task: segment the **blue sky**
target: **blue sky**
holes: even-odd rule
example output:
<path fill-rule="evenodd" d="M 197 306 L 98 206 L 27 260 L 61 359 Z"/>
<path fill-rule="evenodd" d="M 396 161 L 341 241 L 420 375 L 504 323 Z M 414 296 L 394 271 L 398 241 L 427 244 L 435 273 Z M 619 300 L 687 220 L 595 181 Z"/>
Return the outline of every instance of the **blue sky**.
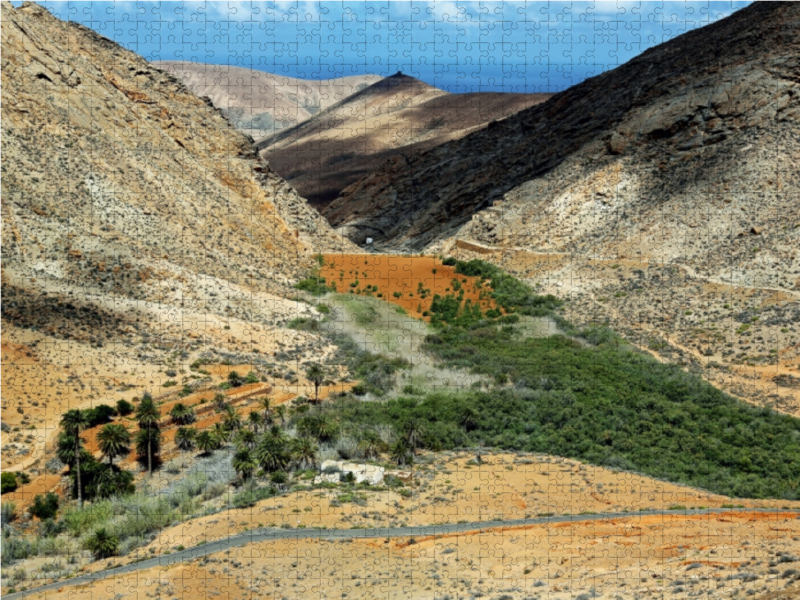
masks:
<path fill-rule="evenodd" d="M 450 92 L 491 91 L 526 92 L 559 91 L 582 80 L 623 63 L 652 46 L 733 13 L 750 2 L 277 2 L 41 2 L 60 18 L 77 21 L 151 60 L 186 60 L 204 63 L 237 65 L 306 79 L 323 79 L 353 74 L 374 73 L 386 76 L 402 71 Z"/>

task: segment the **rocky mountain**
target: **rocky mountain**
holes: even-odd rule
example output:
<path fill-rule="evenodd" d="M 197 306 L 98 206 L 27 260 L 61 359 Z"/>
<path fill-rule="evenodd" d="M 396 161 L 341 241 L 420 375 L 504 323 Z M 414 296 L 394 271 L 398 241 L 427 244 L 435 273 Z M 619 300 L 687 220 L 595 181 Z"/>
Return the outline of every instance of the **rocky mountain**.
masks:
<path fill-rule="evenodd" d="M 446 142 L 460 138 L 492 122 L 544 101 L 549 94 L 475 93 L 453 95 L 409 76 L 397 73 L 365 88 L 293 127 L 282 130 L 260 141 L 258 145 L 263 157 L 312 204 L 322 207 L 337 197 L 344 188 L 376 169 L 393 156 L 402 156 L 408 159 Z"/>
<path fill-rule="evenodd" d="M 74 376 L 95 392 L 80 394 L 84 403 L 118 387 L 158 386 L 160 379 L 151 374 L 167 355 L 188 357 L 203 351 L 274 353 L 277 339 L 289 347 L 305 338 L 283 328 L 286 321 L 312 309 L 288 298 L 296 293 L 291 286 L 313 263 L 314 252 L 353 248 L 334 234 L 326 221 L 260 159 L 251 143 L 211 103 L 196 96 L 179 80 L 82 25 L 60 21 L 37 4 L 27 3 L 16 9 L 5 1 L 2 5 L 2 285 L 3 351 L 17 357 L 4 363 L 3 413 L 29 416 L 42 408 L 38 391 Z M 17 368 L 27 361 L 54 366 L 53 380 L 27 381 L 31 369 Z M 58 419 L 58 394 L 41 418 Z M 84 375 L 72 370 L 78 365 L 90 365 Z M 16 402 L 18 411 L 4 411 Z"/>
<path fill-rule="evenodd" d="M 152 63 L 176 77 L 199 96 L 209 98 L 215 107 L 220 108 L 237 128 L 257 140 L 281 130 L 298 124 L 356 92 L 380 80 L 378 75 L 356 75 L 324 80 L 307 80 L 272 74 L 265 71 L 249 68 L 178 61 L 164 61 Z"/>
<path fill-rule="evenodd" d="M 794 287 L 800 276 L 798 170 L 792 167 L 800 158 L 800 5 L 793 3 L 756 3 L 714 24 L 689 32 L 649 50 L 624 65 L 575 86 L 537 105 L 467 136 L 413 157 L 399 157 L 350 186 L 323 213 L 358 243 L 371 236 L 385 249 L 431 249 L 452 236 L 498 246 L 608 256 L 650 257 L 661 261 L 680 260 L 706 275 L 759 281 L 761 286 Z"/>

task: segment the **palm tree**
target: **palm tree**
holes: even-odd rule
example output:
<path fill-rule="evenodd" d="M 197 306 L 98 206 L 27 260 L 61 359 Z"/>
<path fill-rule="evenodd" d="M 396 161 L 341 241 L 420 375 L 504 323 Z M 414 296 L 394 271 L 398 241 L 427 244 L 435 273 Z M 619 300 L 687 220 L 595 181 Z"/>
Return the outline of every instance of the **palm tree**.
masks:
<path fill-rule="evenodd" d="M 181 450 L 185 452 L 191 451 L 195 446 L 195 441 L 197 434 L 197 430 L 189 427 L 181 427 L 176 431 L 175 438 L 175 445 Z"/>
<path fill-rule="evenodd" d="M 239 430 L 242 426 L 242 418 L 233 406 L 229 405 L 226 409 L 226 413 L 223 422 L 224 428 L 231 433 Z"/>
<path fill-rule="evenodd" d="M 226 409 L 227 404 L 227 400 L 225 395 L 221 393 L 218 393 L 214 395 L 213 404 L 216 412 L 221 412 Z"/>
<path fill-rule="evenodd" d="M 74 457 L 76 469 L 77 494 L 79 506 L 82 506 L 81 473 L 80 472 L 81 447 L 82 441 L 80 434 L 88 425 L 88 419 L 86 415 L 83 411 L 76 409 L 70 409 L 62 417 L 61 424 L 64 434 L 74 439 Z"/>
<path fill-rule="evenodd" d="M 358 445 L 359 450 L 362 452 L 365 459 L 376 458 L 384 446 L 384 444 L 380 437 L 373 431 L 368 431 L 361 440 Z"/>
<path fill-rule="evenodd" d="M 257 445 L 258 439 L 256 433 L 251 430 L 242 428 L 238 431 L 235 437 L 235 441 L 237 449 L 241 449 L 244 448 L 252 450 Z M 255 412 L 250 414 L 256 414 Z"/>
<path fill-rule="evenodd" d="M 152 475 L 152 462 L 153 456 L 159 454 L 160 450 L 161 436 L 160 430 L 153 428 L 149 429 L 145 428 L 139 430 L 135 437 L 137 455 L 141 461 L 141 457 L 147 456 L 149 474 Z"/>
<path fill-rule="evenodd" d="M 231 435 L 231 431 L 225 428 L 223 423 L 218 422 L 213 425 L 211 430 L 211 434 L 216 442 L 216 449 L 227 443 L 230 439 Z"/>
<path fill-rule="evenodd" d="M 264 410 L 264 423 L 271 423 L 273 419 L 272 410 L 272 399 L 267 396 L 258 399 L 258 403 Z"/>
<path fill-rule="evenodd" d="M 195 414 L 194 409 L 179 402 L 172 409 L 169 413 L 174 423 L 178 425 L 187 425 L 195 421 Z"/>
<path fill-rule="evenodd" d="M 476 410 L 472 407 L 465 407 L 460 416 L 460 425 L 468 432 L 477 428 L 479 424 L 479 416 Z"/>
<path fill-rule="evenodd" d="M 232 461 L 232 465 L 234 469 L 242 478 L 245 482 L 250 478 L 257 467 L 257 464 L 250 449 L 244 447 L 238 449 L 234 455 Z"/>
<path fill-rule="evenodd" d="M 413 463 L 413 454 L 404 439 L 398 439 L 393 445 L 391 449 L 391 458 L 397 465 L 409 465 Z"/>
<path fill-rule="evenodd" d="M 263 437 L 256 450 L 256 458 L 264 470 L 270 472 L 284 470 L 290 462 L 290 458 L 287 451 L 285 438 L 281 435 L 273 435 L 270 432 Z"/>
<path fill-rule="evenodd" d="M 125 426 L 121 424 L 107 424 L 98 432 L 97 439 L 99 448 L 103 454 L 109 461 L 109 465 L 113 465 L 114 458 L 127 455 L 130 451 L 131 435 Z"/>
<path fill-rule="evenodd" d="M 196 436 L 195 441 L 196 447 L 200 450 L 203 455 L 208 455 L 218 447 L 218 443 L 213 434 L 207 430 L 202 431 Z"/>
<path fill-rule="evenodd" d="M 86 547 L 99 559 L 106 558 L 116 554 L 119 546 L 119 539 L 111 533 L 105 528 L 99 528 L 86 540 Z"/>
<path fill-rule="evenodd" d="M 304 437 L 294 440 L 293 447 L 293 454 L 295 460 L 301 468 L 307 466 L 314 467 L 316 463 L 316 455 L 318 448 L 315 442 L 310 437 Z"/>
<path fill-rule="evenodd" d="M 404 431 L 404 438 L 406 442 L 411 448 L 412 452 L 416 453 L 416 450 L 424 434 L 424 425 L 420 420 L 412 419 L 405 424 Z"/>
<path fill-rule="evenodd" d="M 285 426 L 286 409 L 286 405 L 282 404 L 275 407 L 275 414 L 280 421 L 281 426 Z"/>
<path fill-rule="evenodd" d="M 258 433 L 260 429 L 265 423 L 264 417 L 258 411 L 254 411 L 248 414 L 248 423 L 252 429 L 253 432 Z"/>
<path fill-rule="evenodd" d="M 310 366 L 306 372 L 306 378 L 314 384 L 315 392 L 315 402 L 319 403 L 319 394 L 318 394 L 320 385 L 322 384 L 325 378 L 325 372 L 319 365 L 315 364 Z"/>
<path fill-rule="evenodd" d="M 140 429 L 140 433 L 137 437 L 137 445 L 141 442 L 146 443 L 146 449 L 148 461 L 148 474 L 152 477 L 152 468 L 153 446 L 160 441 L 160 434 L 157 433 L 160 422 L 160 413 L 152 397 L 149 393 L 145 393 L 136 411 L 136 419 Z M 142 431 L 152 432 L 147 434 L 142 434 Z"/>

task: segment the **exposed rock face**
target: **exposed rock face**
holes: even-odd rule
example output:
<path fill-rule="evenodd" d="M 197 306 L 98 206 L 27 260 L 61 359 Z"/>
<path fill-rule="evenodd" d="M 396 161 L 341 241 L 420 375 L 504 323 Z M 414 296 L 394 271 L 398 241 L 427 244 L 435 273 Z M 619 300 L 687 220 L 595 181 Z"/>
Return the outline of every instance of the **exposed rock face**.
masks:
<path fill-rule="evenodd" d="M 310 202 L 321 207 L 337 197 L 344 188 L 377 168 L 392 156 L 414 157 L 438 145 L 464 136 L 492 122 L 544 101 L 550 94 L 476 93 L 452 95 L 414 78 L 399 73 L 369 86 L 294 127 L 279 132 L 258 143 L 262 156 Z"/>
<path fill-rule="evenodd" d="M 190 92 L 182 83 L 139 57 L 78 24 L 61 22 L 35 3 L 15 9 L 5 2 L 2 7 L 3 90 L 2 117 L 3 139 L 3 282 L 61 291 L 84 288 L 139 299 L 153 298 L 166 288 L 183 287 L 202 277 L 215 277 L 249 289 L 280 293 L 289 281 L 300 276 L 313 251 L 337 248 L 335 234 L 280 177 L 258 158 L 248 138 L 236 131 L 219 111 Z"/>
<path fill-rule="evenodd" d="M 278 75 L 254 69 L 180 61 L 164 61 L 152 63 L 182 80 L 197 96 L 207 96 L 215 106 L 224 111 L 235 127 L 257 140 L 281 130 L 298 124 L 356 92 L 380 80 L 380 75 L 354 75 L 325 80 L 306 80 Z"/>
<path fill-rule="evenodd" d="M 793 286 L 800 267 L 798 235 L 800 175 L 792 165 L 800 164 L 800 5 L 793 3 L 755 3 L 730 17 L 649 50 L 624 65 L 589 80 L 483 130 L 409 159 L 400 156 L 346 189 L 323 213 L 359 244 L 369 234 L 381 249 L 438 248 L 437 242 L 453 235 L 493 245 L 602 255 L 648 257 L 665 261 L 678 259 L 710 274 L 759 279 L 760 285 Z M 755 245 L 752 230 L 762 231 Z"/>

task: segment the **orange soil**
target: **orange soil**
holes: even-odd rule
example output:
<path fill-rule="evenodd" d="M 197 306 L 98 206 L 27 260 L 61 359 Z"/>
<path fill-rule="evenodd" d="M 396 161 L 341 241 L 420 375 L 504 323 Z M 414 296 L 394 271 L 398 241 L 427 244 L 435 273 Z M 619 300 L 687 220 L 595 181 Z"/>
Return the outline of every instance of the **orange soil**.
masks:
<path fill-rule="evenodd" d="M 605 521 L 578 522 L 557 526 L 545 524 L 519 528 L 488 527 L 465 534 L 397 540 L 355 540 L 346 544 L 323 540 L 285 540 L 261 542 L 211 555 L 208 559 L 147 570 L 46 593 L 47 600 L 110 600 L 119 589 L 141 590 L 144 581 L 152 591 L 168 597 L 198 596 L 323 598 L 433 598 L 448 593 L 455 597 L 470 597 L 470 590 L 480 590 L 485 597 L 493 597 L 513 586 L 517 597 L 542 593 L 558 600 L 575 598 L 575 592 L 596 588 L 611 598 L 618 592 L 626 598 L 641 596 L 691 598 L 699 591 L 720 591 L 715 597 L 728 597 L 749 588 L 762 593 L 784 588 L 786 580 L 767 577 L 768 563 L 780 552 L 796 554 L 799 548 L 800 521 L 790 514 L 754 515 L 742 513 L 723 521 L 716 515 L 699 516 L 635 517 Z M 754 581 L 731 579 L 739 567 L 750 560 L 747 570 L 759 576 Z M 678 578 L 693 582 L 677 591 L 671 583 Z M 777 535 L 771 528 L 778 523 L 793 533 Z M 96 563 L 86 570 L 94 571 L 107 563 Z M 631 545 L 631 532 L 639 534 Z M 434 597 L 432 584 L 440 588 Z"/>
<path fill-rule="evenodd" d="M 46 474 L 33 477 L 29 483 L 18 488 L 13 492 L 7 493 L 2 496 L 3 503 L 13 502 L 16 506 L 18 514 L 31 503 L 36 495 L 44 494 L 56 488 L 61 481 L 61 475 L 57 474 Z"/>
<path fill-rule="evenodd" d="M 378 290 L 369 293 L 374 296 L 404 308 L 410 315 L 428 320 L 420 314 L 430 309 L 434 294 L 444 296 L 450 294 L 456 295 L 452 282 L 456 278 L 462 287 L 465 299 L 479 304 L 484 311 L 496 306 L 490 297 L 491 289 L 487 283 L 481 288 L 479 278 L 456 274 L 455 267 L 442 265 L 438 258 L 427 256 L 406 256 L 329 254 L 324 256 L 326 265 L 319 272 L 328 284 L 335 284 L 337 292 L 367 294 L 366 286 L 377 286 Z M 420 292 L 420 285 L 429 292 L 424 299 Z M 400 298 L 395 297 L 394 293 L 402 293 Z M 356 288 L 350 286 L 358 281 Z"/>

